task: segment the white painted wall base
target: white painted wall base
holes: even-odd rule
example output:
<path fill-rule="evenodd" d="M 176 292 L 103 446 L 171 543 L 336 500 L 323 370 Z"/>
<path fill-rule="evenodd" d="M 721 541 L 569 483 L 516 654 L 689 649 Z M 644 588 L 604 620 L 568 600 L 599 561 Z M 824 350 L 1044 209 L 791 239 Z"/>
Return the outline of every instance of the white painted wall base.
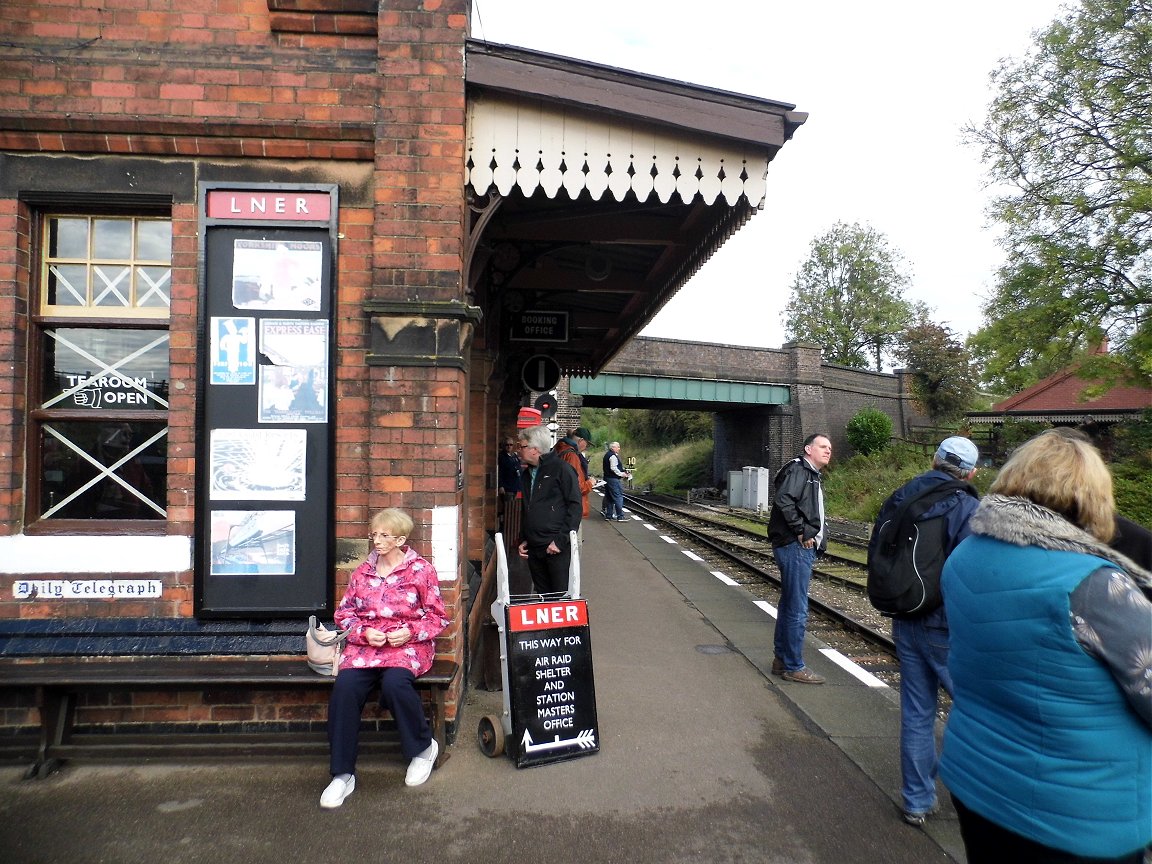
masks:
<path fill-rule="evenodd" d="M 192 538 L 179 536 L 147 537 L 117 536 L 37 536 L 15 535 L 0 538 L 0 574 L 78 573 L 167 573 L 188 571 L 192 566 Z"/>

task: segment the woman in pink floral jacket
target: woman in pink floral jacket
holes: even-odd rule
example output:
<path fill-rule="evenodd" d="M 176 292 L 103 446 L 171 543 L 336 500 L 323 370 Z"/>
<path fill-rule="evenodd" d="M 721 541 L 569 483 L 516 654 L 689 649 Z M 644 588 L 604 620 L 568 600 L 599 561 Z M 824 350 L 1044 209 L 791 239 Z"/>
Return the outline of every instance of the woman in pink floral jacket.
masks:
<path fill-rule="evenodd" d="M 370 540 L 373 550 L 353 574 L 334 618 L 340 630 L 350 629 L 330 699 L 328 722 L 331 782 L 321 795 L 321 807 L 338 808 L 355 788 L 355 772 L 361 716 L 370 691 L 379 684 L 382 702 L 394 719 L 400 735 L 402 751 L 410 761 L 405 780 L 408 786 L 422 785 L 428 778 L 439 752 L 413 681 L 431 667 L 435 652 L 434 638 L 448 626 L 434 566 L 404 544 L 412 529 L 414 520 L 401 510 L 390 508 L 375 515 L 370 524 Z"/>

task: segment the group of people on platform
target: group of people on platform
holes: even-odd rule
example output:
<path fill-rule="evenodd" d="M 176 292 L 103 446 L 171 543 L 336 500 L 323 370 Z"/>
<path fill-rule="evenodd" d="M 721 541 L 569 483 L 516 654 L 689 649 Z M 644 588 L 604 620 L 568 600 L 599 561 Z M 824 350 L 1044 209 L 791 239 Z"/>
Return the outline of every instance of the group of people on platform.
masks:
<path fill-rule="evenodd" d="M 1109 470 L 1089 438 L 1076 430 L 1052 429 L 1026 442 L 1012 454 L 981 501 L 962 488 L 948 493 L 920 516 L 943 524 L 942 604 L 915 614 L 894 615 L 891 626 L 901 671 L 900 765 L 903 819 L 918 827 L 937 811 L 937 773 L 951 793 L 969 862 L 1144 862 L 1152 829 L 1152 532 L 1116 514 Z M 791 682 L 822 685 L 824 677 L 807 668 L 802 657 L 812 566 L 828 542 L 821 477 L 833 454 L 829 436 L 817 433 L 805 439 L 802 453 L 777 472 L 768 533 L 782 581 L 771 673 Z M 938 484 L 975 477 L 979 449 L 968 438 L 953 436 L 940 443 L 929 470 L 900 487 L 884 502 L 872 534 L 871 557 L 881 528 L 906 499 Z M 953 699 L 940 752 L 936 748 L 935 728 L 940 687 Z"/>
<path fill-rule="evenodd" d="M 937 775 L 951 793 L 969 861 L 1141 863 L 1152 836 L 1152 532 L 1116 514 L 1109 470 L 1091 440 L 1077 431 L 1053 429 L 1026 442 L 1010 456 L 982 500 L 963 482 L 917 518 L 943 521 L 942 603 L 914 614 L 894 614 L 891 627 L 901 670 L 900 766 L 903 819 L 919 827 L 938 810 Z M 352 575 L 334 619 L 348 633 L 329 707 L 330 780 L 320 806 L 335 809 L 354 791 L 360 715 L 371 691 L 377 687 L 398 728 L 410 786 L 426 782 L 439 754 L 413 682 L 432 665 L 435 638 L 449 626 L 433 566 L 406 544 L 413 520 L 399 509 L 377 513 L 370 526 L 371 553 Z M 498 469 L 500 499 L 521 502 L 519 554 L 526 559 L 535 593 L 558 596 L 568 589 L 570 556 L 594 486 L 586 454 L 592 435 L 580 426 L 553 445 L 550 430 L 541 424 L 504 439 Z M 782 580 L 771 673 L 789 682 L 818 685 L 826 679 L 806 666 L 803 655 L 812 568 L 829 541 L 822 480 L 833 454 L 830 436 L 815 433 L 804 440 L 802 452 L 777 472 L 767 533 Z M 980 456 L 972 440 L 953 435 L 937 447 L 929 470 L 894 490 L 881 508 L 872 540 L 905 500 L 941 483 L 973 480 Z M 604 455 L 605 519 L 623 519 L 622 485 L 630 476 L 613 441 Z M 940 753 L 935 730 L 940 688 L 953 699 Z"/>
<path fill-rule="evenodd" d="M 553 445 L 551 432 L 545 424 L 518 430 L 519 456 L 524 465 L 516 492 L 521 501 L 521 514 L 519 555 L 526 560 L 535 592 L 542 594 L 559 594 L 568 590 L 571 559 L 571 532 L 576 532 L 578 543 L 582 536 L 582 520 L 590 515 L 590 494 L 596 484 L 586 455 L 592 436 L 585 427 L 577 427 Z M 606 490 L 602 516 L 624 522 L 623 501 L 623 482 L 631 477 L 620 459 L 620 442 L 612 441 L 602 459 Z M 508 497 L 508 487 L 501 484 L 501 496 L 506 505 L 512 498 Z"/>

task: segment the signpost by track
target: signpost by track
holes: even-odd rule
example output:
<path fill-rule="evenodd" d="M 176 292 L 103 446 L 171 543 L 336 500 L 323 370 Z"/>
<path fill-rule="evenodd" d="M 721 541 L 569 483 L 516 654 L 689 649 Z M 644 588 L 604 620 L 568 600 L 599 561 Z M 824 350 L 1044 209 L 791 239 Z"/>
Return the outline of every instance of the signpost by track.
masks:
<path fill-rule="evenodd" d="M 571 532 L 572 554 L 568 591 L 558 595 L 509 596 L 507 561 L 501 536 L 496 538 L 497 570 L 497 596 L 490 610 L 499 627 L 503 692 L 503 716 L 481 718 L 478 731 L 479 747 L 492 758 L 508 750 L 519 769 L 598 753 L 600 745 L 596 710 L 587 601 L 580 598 L 579 547 L 575 532 Z"/>

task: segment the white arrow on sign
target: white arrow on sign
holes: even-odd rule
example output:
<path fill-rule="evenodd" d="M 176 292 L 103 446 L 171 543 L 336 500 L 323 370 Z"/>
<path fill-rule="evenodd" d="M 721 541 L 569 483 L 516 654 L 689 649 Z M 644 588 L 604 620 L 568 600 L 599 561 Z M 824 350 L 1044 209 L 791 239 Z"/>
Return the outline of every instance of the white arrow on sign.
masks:
<path fill-rule="evenodd" d="M 522 741 L 525 753 L 554 749 L 575 745 L 583 749 L 588 749 L 596 746 L 593 729 L 582 730 L 575 738 L 561 740 L 558 735 L 550 742 L 533 743 L 530 732 L 526 729 Z"/>

